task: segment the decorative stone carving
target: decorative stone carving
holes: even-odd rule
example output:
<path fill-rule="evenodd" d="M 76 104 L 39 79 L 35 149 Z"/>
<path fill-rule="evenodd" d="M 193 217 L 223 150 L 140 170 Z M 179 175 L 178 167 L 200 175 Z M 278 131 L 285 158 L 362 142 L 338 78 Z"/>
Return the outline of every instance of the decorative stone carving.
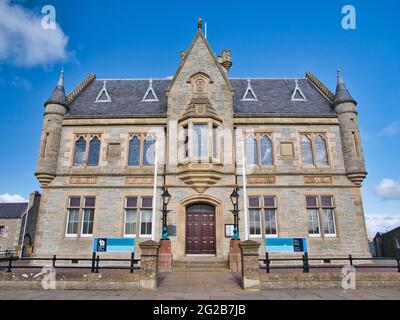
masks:
<path fill-rule="evenodd" d="M 251 185 L 255 185 L 270 184 L 275 184 L 276 182 L 276 177 L 274 176 L 248 176 L 247 179 L 247 183 Z"/>
<path fill-rule="evenodd" d="M 211 186 L 217 183 L 222 177 L 222 166 L 209 163 L 199 164 L 194 164 L 190 163 L 188 164 L 182 164 L 178 166 L 178 176 L 184 183 L 200 193 L 202 193 L 206 190 Z"/>
<path fill-rule="evenodd" d="M 131 176 L 130 177 L 126 177 L 126 184 L 141 185 L 152 185 L 154 181 L 153 177 L 132 176 Z"/>
<path fill-rule="evenodd" d="M 333 183 L 333 179 L 332 176 L 304 176 L 304 183 L 307 184 L 331 184 Z"/>
<path fill-rule="evenodd" d="M 90 184 L 97 184 L 98 182 L 98 177 L 85 177 L 82 176 L 78 177 L 70 177 L 70 184 L 83 184 L 81 185 Z"/>

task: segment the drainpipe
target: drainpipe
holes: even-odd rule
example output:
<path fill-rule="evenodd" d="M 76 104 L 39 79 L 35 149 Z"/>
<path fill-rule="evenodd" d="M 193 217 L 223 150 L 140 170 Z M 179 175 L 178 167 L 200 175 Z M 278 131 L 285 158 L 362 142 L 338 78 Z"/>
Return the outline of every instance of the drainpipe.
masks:
<path fill-rule="evenodd" d="M 245 148 L 245 144 L 244 140 L 245 138 L 242 131 L 241 130 L 241 135 L 242 155 L 242 169 L 243 187 L 244 207 L 244 212 L 245 240 L 249 240 L 248 231 L 248 215 L 247 196 L 247 188 L 246 167 L 246 161 Z"/>
<path fill-rule="evenodd" d="M 155 241 L 155 223 L 156 209 L 157 185 L 157 180 L 158 160 L 158 139 L 155 139 L 155 150 L 154 169 L 154 174 L 153 193 L 153 199 L 152 204 L 153 208 L 152 213 L 152 240 Z"/>
<path fill-rule="evenodd" d="M 22 236 L 20 248 L 20 252 L 19 256 L 20 260 L 22 258 L 23 250 L 24 240 L 27 226 L 28 220 L 28 218 L 29 210 L 33 207 L 29 208 L 29 203 L 27 209 L 24 214 L 25 218 L 25 221 Z"/>

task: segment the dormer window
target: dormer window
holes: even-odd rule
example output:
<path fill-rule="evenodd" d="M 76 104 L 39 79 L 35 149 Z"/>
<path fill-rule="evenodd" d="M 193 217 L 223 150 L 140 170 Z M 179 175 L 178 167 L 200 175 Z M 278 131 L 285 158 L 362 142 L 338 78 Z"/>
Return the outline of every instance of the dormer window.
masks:
<path fill-rule="evenodd" d="M 157 102 L 159 101 L 157 96 L 153 87 L 153 81 L 151 78 L 149 81 L 149 85 L 144 96 L 142 100 L 144 102 Z"/>
<path fill-rule="evenodd" d="M 297 78 L 295 81 L 295 88 L 292 94 L 291 101 L 307 101 L 307 100 L 299 85 Z"/>
<path fill-rule="evenodd" d="M 249 78 L 247 81 L 247 87 L 242 99 L 240 100 L 245 101 L 258 101 L 257 97 L 251 85 L 251 81 Z"/>
<path fill-rule="evenodd" d="M 103 81 L 103 86 L 95 101 L 96 102 L 111 102 L 111 99 L 107 89 L 107 81 Z"/>

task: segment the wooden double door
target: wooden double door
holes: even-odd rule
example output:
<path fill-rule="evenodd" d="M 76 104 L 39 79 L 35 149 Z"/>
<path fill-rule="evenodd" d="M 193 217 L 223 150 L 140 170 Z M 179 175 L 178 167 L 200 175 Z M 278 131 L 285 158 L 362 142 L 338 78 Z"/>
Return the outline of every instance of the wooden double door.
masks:
<path fill-rule="evenodd" d="M 207 204 L 196 204 L 186 208 L 186 254 L 216 254 L 215 223 L 215 207 Z"/>

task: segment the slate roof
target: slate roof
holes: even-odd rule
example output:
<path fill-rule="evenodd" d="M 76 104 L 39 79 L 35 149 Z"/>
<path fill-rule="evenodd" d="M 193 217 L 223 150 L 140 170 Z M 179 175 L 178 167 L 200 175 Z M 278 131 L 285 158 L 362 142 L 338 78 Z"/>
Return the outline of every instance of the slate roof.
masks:
<path fill-rule="evenodd" d="M 27 209 L 28 205 L 28 203 L 0 203 L 0 219 L 19 219 L 24 214 Z"/>
<path fill-rule="evenodd" d="M 296 84 L 295 79 L 251 79 L 251 86 L 257 97 L 257 101 L 243 101 L 242 99 L 247 87 L 247 79 L 229 79 L 235 89 L 234 104 L 234 114 L 256 114 L 264 115 L 268 114 L 283 115 L 306 115 L 331 116 L 336 114 L 331 102 L 307 79 L 298 79 L 298 84 L 307 101 L 292 101 L 292 97 Z"/>
<path fill-rule="evenodd" d="M 235 90 L 234 103 L 234 114 L 242 114 L 267 115 L 330 116 L 336 115 L 332 103 L 306 78 L 298 79 L 299 86 L 306 97 L 306 101 L 291 101 L 292 95 L 295 88 L 295 79 L 251 79 L 251 85 L 257 97 L 258 101 L 241 101 L 247 87 L 248 78 L 241 79 L 229 79 Z M 70 104 L 69 116 L 122 116 L 135 115 L 150 116 L 165 115 L 167 110 L 167 102 L 165 91 L 171 80 L 163 79 L 153 80 L 153 87 L 159 100 L 155 102 L 146 102 L 142 100 L 149 86 L 149 79 L 137 80 L 107 80 L 107 90 L 111 98 L 111 102 L 94 102 L 103 87 L 103 80 L 96 79 Z"/>
<path fill-rule="evenodd" d="M 165 91 L 169 84 L 170 80 L 153 80 L 153 88 L 159 100 L 150 102 L 141 102 L 149 86 L 149 79 L 139 80 L 123 80 L 107 80 L 106 84 L 106 88 L 112 102 L 95 102 L 98 95 L 102 89 L 104 80 L 95 80 L 71 103 L 69 115 L 73 116 L 78 115 L 96 115 L 100 116 L 105 115 L 165 115 L 167 108 L 167 101 Z"/>

